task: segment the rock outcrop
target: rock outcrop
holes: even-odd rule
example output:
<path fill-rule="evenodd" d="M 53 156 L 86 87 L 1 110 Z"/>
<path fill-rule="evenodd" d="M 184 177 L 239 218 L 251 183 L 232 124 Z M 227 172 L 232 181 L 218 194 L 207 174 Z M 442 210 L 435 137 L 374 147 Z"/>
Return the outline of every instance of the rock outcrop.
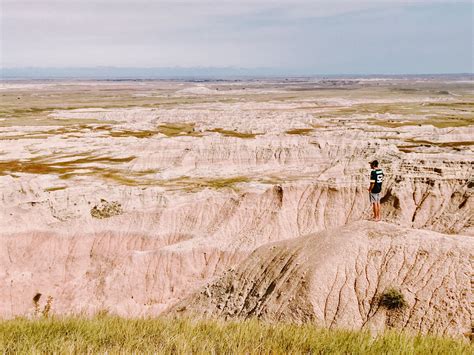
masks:
<path fill-rule="evenodd" d="M 391 224 L 365 221 L 290 240 L 268 244 L 259 248 L 237 266 L 172 308 L 171 313 L 238 318 L 256 317 L 272 321 L 314 322 L 326 327 L 365 328 L 376 330 L 387 328 L 398 328 L 416 332 L 457 335 L 470 333 L 473 318 L 471 284 L 473 275 L 472 262 L 474 247 L 474 237 L 444 235 L 433 232 L 397 227 Z M 382 301 L 384 293 L 392 289 L 397 290 L 403 302 L 387 308 Z"/>

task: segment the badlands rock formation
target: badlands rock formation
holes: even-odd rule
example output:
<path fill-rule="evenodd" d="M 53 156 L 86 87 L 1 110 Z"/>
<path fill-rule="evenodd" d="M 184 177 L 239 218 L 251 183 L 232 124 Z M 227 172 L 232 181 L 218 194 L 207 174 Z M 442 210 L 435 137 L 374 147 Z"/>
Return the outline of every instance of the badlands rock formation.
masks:
<path fill-rule="evenodd" d="M 156 315 L 200 289 L 264 244 L 295 238 L 370 218 L 371 212 L 367 195 L 368 161 L 377 157 L 386 173 L 382 200 L 384 221 L 393 225 L 427 230 L 452 235 L 474 236 L 473 197 L 473 95 L 471 82 L 444 79 L 416 80 L 318 80 L 187 83 L 183 82 L 94 82 L 4 83 L 1 88 L 0 143 L 0 317 L 33 314 L 33 297 L 40 292 L 40 308 L 51 295 L 53 312 L 60 314 L 83 312 L 91 314 L 103 310 L 127 316 Z"/>
<path fill-rule="evenodd" d="M 449 334 L 470 334 L 473 314 L 471 284 L 473 272 L 472 264 L 474 237 L 444 235 L 432 232 L 396 227 L 390 224 L 362 221 L 315 234 L 265 245 L 259 248 L 234 269 L 227 272 L 197 293 L 176 305 L 172 311 L 176 314 L 207 315 L 229 318 L 241 318 L 258 317 L 266 320 L 306 322 L 311 321 L 326 327 L 365 328 L 376 330 L 393 327 L 424 333 Z M 381 301 L 386 291 L 396 289 L 404 298 L 407 304 L 402 307 L 386 308 Z"/>

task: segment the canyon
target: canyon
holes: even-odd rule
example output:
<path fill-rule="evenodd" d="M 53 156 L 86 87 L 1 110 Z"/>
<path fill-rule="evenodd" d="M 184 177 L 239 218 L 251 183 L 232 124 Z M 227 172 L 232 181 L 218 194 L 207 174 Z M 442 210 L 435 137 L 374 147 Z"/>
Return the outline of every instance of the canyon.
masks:
<path fill-rule="evenodd" d="M 257 317 L 270 321 L 314 322 L 330 327 L 368 328 L 376 331 L 392 327 L 427 333 L 461 335 L 471 332 L 472 306 L 472 263 L 474 246 L 473 179 L 474 95 L 472 81 L 446 78 L 348 78 L 342 79 L 281 79 L 204 81 L 5 81 L 0 88 L 0 317 L 7 318 L 33 314 L 50 300 L 54 314 L 96 314 L 104 311 L 126 317 L 193 314 L 227 318 Z M 382 195 L 382 222 L 372 222 L 367 189 L 370 171 L 368 162 L 377 158 L 385 174 Z M 383 309 L 378 303 L 383 292 L 393 287 L 403 295 L 407 306 L 397 311 Z"/>

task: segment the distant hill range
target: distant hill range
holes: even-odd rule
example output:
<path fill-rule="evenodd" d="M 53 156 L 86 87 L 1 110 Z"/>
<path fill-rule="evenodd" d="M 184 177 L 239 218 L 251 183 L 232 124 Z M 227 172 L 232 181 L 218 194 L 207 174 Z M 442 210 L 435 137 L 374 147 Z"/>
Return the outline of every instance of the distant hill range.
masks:
<path fill-rule="evenodd" d="M 414 77 L 433 78 L 450 78 L 460 80 L 473 80 L 474 74 L 470 73 L 440 74 L 400 74 L 396 75 L 386 74 L 324 74 L 312 73 L 307 70 L 286 69 L 276 68 L 249 68 L 227 67 L 167 67 L 145 68 L 123 67 L 72 67 L 60 68 L 52 67 L 48 68 L 44 67 L 24 67 L 22 68 L 0 68 L 0 80 L 29 79 L 91 79 L 114 80 L 127 80 L 134 79 L 138 80 L 155 79 L 212 79 L 282 77 L 315 77 L 322 78 L 326 77 L 339 78 L 361 77 L 370 78 L 410 78 Z"/>

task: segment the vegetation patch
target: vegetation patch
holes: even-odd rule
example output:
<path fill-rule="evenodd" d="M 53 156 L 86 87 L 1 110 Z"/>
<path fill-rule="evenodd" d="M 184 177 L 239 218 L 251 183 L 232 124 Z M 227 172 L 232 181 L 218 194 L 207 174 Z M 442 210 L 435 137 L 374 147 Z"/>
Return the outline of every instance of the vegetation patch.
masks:
<path fill-rule="evenodd" d="M 416 93 L 420 91 L 419 89 L 411 88 L 394 88 L 390 91 L 405 93 Z"/>
<path fill-rule="evenodd" d="M 369 124 L 390 128 L 397 128 L 407 126 L 414 126 L 431 125 L 437 128 L 464 127 L 469 126 L 474 124 L 474 119 L 467 117 L 465 118 L 458 116 L 450 118 L 446 115 L 442 115 L 438 116 L 430 116 L 426 118 L 422 118 L 415 120 L 382 120 L 378 119 L 369 121 Z"/>
<path fill-rule="evenodd" d="M 455 102 L 449 101 L 445 101 L 447 102 L 430 102 L 426 103 L 426 106 L 437 107 L 449 108 L 451 109 L 468 108 L 472 110 L 474 110 L 474 102 L 470 102 L 460 101 Z"/>
<path fill-rule="evenodd" d="M 267 176 L 259 179 L 258 182 L 262 183 L 263 184 L 275 185 L 280 184 L 288 180 L 291 180 L 291 178 L 279 176 Z"/>
<path fill-rule="evenodd" d="M 397 148 L 402 152 L 407 153 L 411 153 L 416 151 L 417 150 L 415 149 L 420 147 L 420 145 L 397 145 Z"/>
<path fill-rule="evenodd" d="M 407 305 L 404 295 L 398 290 L 394 288 L 390 288 L 383 293 L 380 298 L 380 305 L 385 308 L 389 310 L 396 310 L 405 308 Z"/>
<path fill-rule="evenodd" d="M 91 216 L 98 219 L 103 219 L 122 214 L 123 212 L 121 204 L 115 201 L 109 202 L 104 199 L 101 199 L 101 202 L 97 205 L 93 207 L 90 211 Z"/>
<path fill-rule="evenodd" d="M 41 115 L 16 116 L 6 117 L 8 118 L 0 122 L 0 127 L 19 126 L 57 126 L 68 127 L 80 125 L 88 125 L 103 124 L 104 122 L 100 120 L 96 119 L 88 118 L 67 118 L 59 119 L 48 116 L 46 113 Z M 108 121 L 109 124 L 115 123 L 119 123 L 114 121 Z M 1 113 L 0 117 L 2 117 Z"/>
<path fill-rule="evenodd" d="M 220 128 L 214 128 L 216 129 L 207 130 L 210 132 L 219 133 L 224 136 L 231 137 L 247 139 L 254 138 L 260 134 L 254 133 L 248 133 L 235 131 L 231 130 L 227 130 Z"/>
<path fill-rule="evenodd" d="M 45 192 L 51 192 L 63 190 L 67 188 L 67 186 L 55 186 L 57 187 L 53 187 L 47 188 L 46 187 Z"/>
<path fill-rule="evenodd" d="M 474 141 L 468 141 L 446 142 L 435 142 L 424 140 L 410 139 L 406 139 L 407 142 L 416 144 L 416 146 L 421 146 L 419 145 L 428 146 L 433 146 L 446 148 L 452 148 L 466 146 L 470 146 L 474 145 Z M 415 145 L 413 146 L 404 146 L 404 148 L 410 147 L 414 147 Z"/>
<path fill-rule="evenodd" d="M 33 132 L 26 132 L 21 134 L 9 135 L 0 136 L 0 140 L 7 140 L 30 139 L 46 139 L 51 136 L 60 135 L 69 135 L 70 138 L 75 134 L 82 134 L 90 132 L 109 131 L 111 126 L 98 126 L 87 124 L 73 124 L 69 125 L 66 125 L 62 127 L 50 129 L 46 129 L 40 130 Z M 62 125 L 62 122 L 56 122 L 56 125 Z"/>
<path fill-rule="evenodd" d="M 134 175 L 130 174 L 119 171 L 114 171 L 110 170 L 110 171 L 105 170 L 100 172 L 97 175 L 106 180 L 110 180 L 115 182 L 121 185 L 134 186 L 142 185 L 141 184 L 141 182 L 136 178 L 129 177 Z"/>
<path fill-rule="evenodd" d="M 143 174 L 140 172 L 134 172 L 126 171 L 118 169 L 102 168 L 95 168 L 88 170 L 80 170 L 73 172 L 65 174 L 59 176 L 60 179 L 66 180 L 78 177 L 95 177 L 121 185 L 132 186 L 145 186 L 158 185 L 158 180 L 143 177 Z"/>
<path fill-rule="evenodd" d="M 388 128 L 398 128 L 406 126 L 421 126 L 424 122 L 420 120 L 409 121 L 401 120 L 384 120 L 376 119 L 378 120 L 373 120 L 369 121 L 369 124 Z"/>
<path fill-rule="evenodd" d="M 0 175 L 5 175 L 15 173 L 44 174 L 52 174 L 61 175 L 71 173 L 77 170 L 92 169 L 95 167 L 90 164 L 117 164 L 129 162 L 135 158 L 134 156 L 122 158 L 85 156 L 84 157 L 63 161 L 54 160 L 48 157 L 39 157 L 23 160 L 18 160 L 0 161 Z"/>
<path fill-rule="evenodd" d="M 158 133 L 163 134 L 168 137 L 185 136 L 191 136 L 198 137 L 202 136 L 199 132 L 195 131 L 195 123 L 187 123 L 173 124 L 163 124 L 158 127 Z"/>
<path fill-rule="evenodd" d="M 0 161 L 0 175 L 10 175 L 16 173 L 43 174 L 60 174 L 66 171 L 63 169 L 38 162 L 33 159 L 28 160 L 20 160 Z"/>
<path fill-rule="evenodd" d="M 218 179 L 204 179 L 199 181 L 198 184 L 199 186 L 203 186 L 208 188 L 219 189 L 231 187 L 229 188 L 235 188 L 235 184 L 246 183 L 250 180 L 246 177 L 241 176 L 239 177 L 224 178 Z"/>
<path fill-rule="evenodd" d="M 51 314 L 53 300 L 53 296 L 48 296 L 45 304 L 44 305 L 42 309 L 41 310 L 40 304 L 40 300 L 42 296 L 42 294 L 40 293 L 36 293 L 32 300 L 34 309 L 34 316 L 48 318 Z"/>
<path fill-rule="evenodd" d="M 111 137 L 126 137 L 145 138 L 149 138 L 161 132 L 157 130 L 156 131 L 148 130 L 134 130 L 136 131 L 130 130 L 121 130 L 119 131 L 111 131 L 110 134 Z"/>
<path fill-rule="evenodd" d="M 129 162 L 136 158 L 133 156 L 121 158 L 102 156 L 79 155 L 72 160 L 70 155 L 51 157 L 39 157 L 23 160 L 18 160 L 0 161 L 0 176 L 5 175 L 9 175 L 14 176 L 18 173 L 37 174 L 49 174 L 56 175 L 61 179 L 70 179 L 74 177 L 87 176 L 96 176 L 103 179 L 113 181 L 125 185 L 135 186 L 150 183 L 150 181 L 143 177 L 157 171 L 153 170 L 141 171 L 136 172 L 115 168 L 116 165 Z"/>
<path fill-rule="evenodd" d="M 242 183 L 246 183 L 250 181 L 249 178 L 242 176 L 227 178 L 210 179 L 208 178 L 191 178 L 186 176 L 175 179 L 165 180 L 161 185 L 167 187 L 177 187 L 189 191 L 195 191 L 205 189 L 207 188 L 212 189 L 223 189 L 225 188 L 236 189 L 236 185 Z"/>
<path fill-rule="evenodd" d="M 385 114 L 408 115 L 417 115 L 429 112 L 429 110 L 420 103 L 409 103 L 403 102 L 401 103 L 371 103 L 357 104 L 347 107 L 341 107 L 334 110 L 329 111 L 324 114 L 330 114 L 334 117 L 344 117 L 350 115 L 358 114 L 363 115 Z"/>
<path fill-rule="evenodd" d="M 399 116 L 401 119 L 395 119 L 371 118 L 368 122 L 369 124 L 392 128 L 396 128 L 405 126 L 428 125 L 432 125 L 438 128 L 459 127 L 469 126 L 474 124 L 474 103 L 470 102 L 398 102 L 394 103 L 369 103 L 357 104 L 347 107 L 339 107 L 323 112 L 326 117 L 339 119 L 355 115 L 372 117 L 375 115 L 388 115 Z"/>
<path fill-rule="evenodd" d="M 310 323 L 301 325 L 284 323 L 266 323 L 254 320 L 228 322 L 213 320 L 170 319 L 161 317 L 135 319 L 114 317 L 104 312 L 97 316 L 92 318 L 78 317 L 63 318 L 51 316 L 34 319 L 18 318 L 0 321 L 0 348 L 4 354 L 30 354 L 34 353 L 65 354 L 75 353 L 82 354 L 130 354 L 134 353 L 157 354 L 353 354 L 357 355 L 386 354 L 473 354 L 474 344 L 458 339 L 429 336 L 411 335 L 393 330 L 374 335 L 366 331 L 354 331 L 322 328 Z"/>
<path fill-rule="evenodd" d="M 285 132 L 286 134 L 295 135 L 307 135 L 314 131 L 314 129 L 312 128 L 299 128 L 301 129 L 296 129 L 288 130 Z"/>

